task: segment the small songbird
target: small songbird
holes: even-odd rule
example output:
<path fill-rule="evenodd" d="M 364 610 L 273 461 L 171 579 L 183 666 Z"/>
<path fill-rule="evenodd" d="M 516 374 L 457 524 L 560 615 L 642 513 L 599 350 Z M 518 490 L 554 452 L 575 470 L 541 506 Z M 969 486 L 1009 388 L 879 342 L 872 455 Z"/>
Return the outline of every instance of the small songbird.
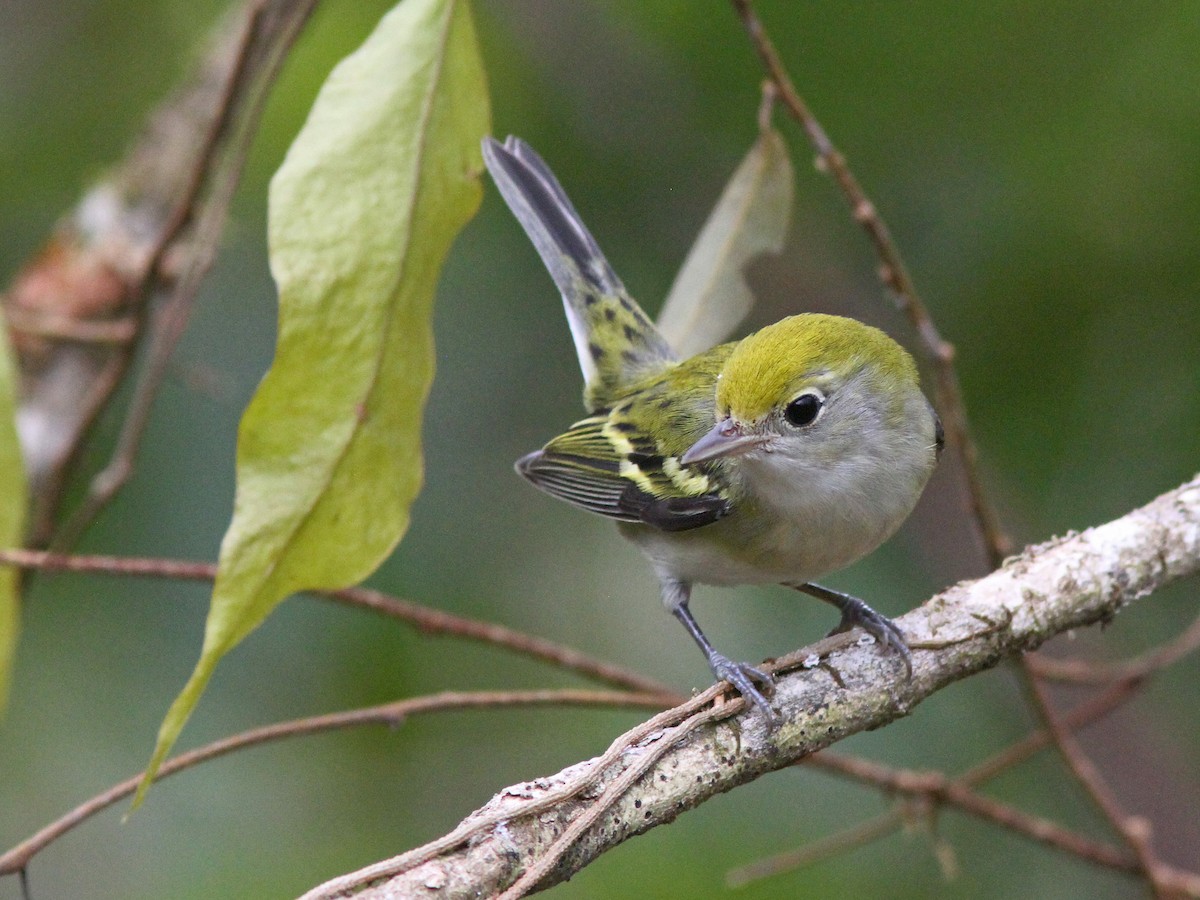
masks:
<path fill-rule="evenodd" d="M 702 649 L 716 678 L 726 680 L 774 721 L 771 678 L 753 665 L 734 662 L 714 649 L 688 608 L 692 585 L 782 584 L 838 606 L 842 618 L 834 633 L 859 627 L 899 653 L 911 673 L 911 654 L 899 628 L 858 599 L 810 582 L 867 554 L 889 537 L 910 514 L 934 468 L 943 443 L 940 421 L 920 389 L 916 367 L 908 353 L 882 331 L 848 318 L 816 314 L 793 315 L 748 336 L 682 360 L 624 288 L 546 163 L 525 142 L 510 136 L 503 145 L 488 136 L 483 143 L 484 160 L 503 197 L 533 243 L 559 289 L 585 381 L 584 402 L 589 415 L 515 464 L 518 472 L 543 491 L 583 509 L 617 520 L 620 531 L 647 555 L 661 583 L 662 600 Z"/>

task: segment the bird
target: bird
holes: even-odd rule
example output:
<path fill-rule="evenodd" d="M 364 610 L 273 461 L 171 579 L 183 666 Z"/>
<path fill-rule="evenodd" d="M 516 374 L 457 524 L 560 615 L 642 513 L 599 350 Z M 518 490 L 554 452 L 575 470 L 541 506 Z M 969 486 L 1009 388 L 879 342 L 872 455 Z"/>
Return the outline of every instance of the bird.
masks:
<path fill-rule="evenodd" d="M 739 339 L 682 360 L 621 282 L 550 168 L 528 144 L 512 135 L 502 143 L 488 135 L 481 146 L 485 163 L 504 200 L 534 245 L 559 290 L 584 379 L 585 417 L 516 462 L 516 471 L 536 487 L 559 500 L 616 521 L 619 532 L 645 554 L 660 583 L 662 601 L 703 652 L 714 678 L 725 681 L 774 722 L 772 679 L 758 666 L 732 660 L 715 649 L 689 609 L 693 585 L 779 584 L 834 605 L 842 615 L 832 634 L 859 627 L 899 655 L 911 677 L 912 656 L 900 627 L 857 598 L 813 582 L 862 558 L 891 536 L 912 511 L 935 467 L 944 443 L 941 421 L 921 389 L 913 357 L 883 331 L 850 318 L 809 312 L 792 315 Z"/>

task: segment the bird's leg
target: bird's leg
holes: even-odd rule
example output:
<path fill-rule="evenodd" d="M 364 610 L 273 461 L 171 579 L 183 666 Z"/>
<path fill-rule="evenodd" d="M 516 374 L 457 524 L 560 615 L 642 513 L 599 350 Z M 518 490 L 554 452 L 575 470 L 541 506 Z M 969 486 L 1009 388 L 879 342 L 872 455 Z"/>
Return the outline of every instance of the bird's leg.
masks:
<path fill-rule="evenodd" d="M 774 693 L 774 685 L 770 676 L 748 663 L 737 663 L 716 651 L 704 634 L 689 609 L 690 585 L 682 582 L 663 581 L 663 599 L 669 610 L 684 626 L 705 655 L 715 679 L 727 681 L 746 699 L 758 706 L 772 723 L 778 722 L 778 716 L 764 695 L 754 684 L 759 683 L 768 696 Z"/>
<path fill-rule="evenodd" d="M 878 613 L 863 601 L 853 596 L 811 583 L 791 583 L 786 585 L 837 607 L 841 612 L 841 622 L 828 634 L 832 635 L 846 632 L 856 626 L 860 627 L 885 647 L 894 646 L 904 661 L 908 677 L 912 676 L 912 655 L 902 632 L 890 619 Z"/>

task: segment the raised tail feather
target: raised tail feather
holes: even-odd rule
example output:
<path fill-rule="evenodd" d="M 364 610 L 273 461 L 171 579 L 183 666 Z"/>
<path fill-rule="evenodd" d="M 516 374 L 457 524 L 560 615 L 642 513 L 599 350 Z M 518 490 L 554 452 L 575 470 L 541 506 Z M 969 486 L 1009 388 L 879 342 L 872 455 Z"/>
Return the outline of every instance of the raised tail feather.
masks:
<path fill-rule="evenodd" d="M 629 386 L 677 361 L 677 356 L 636 302 L 630 297 L 548 166 L 530 146 L 512 135 L 502 144 L 488 136 L 482 143 L 485 162 L 504 199 L 534 245 L 562 295 L 567 318 L 586 383 L 585 404 L 593 411 L 607 405 Z"/>

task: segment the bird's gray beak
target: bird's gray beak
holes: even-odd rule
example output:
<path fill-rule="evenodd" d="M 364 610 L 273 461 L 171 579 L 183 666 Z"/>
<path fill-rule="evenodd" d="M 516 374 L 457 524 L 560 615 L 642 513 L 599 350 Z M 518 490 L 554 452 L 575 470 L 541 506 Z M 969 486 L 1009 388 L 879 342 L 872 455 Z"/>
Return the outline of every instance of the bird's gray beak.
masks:
<path fill-rule="evenodd" d="M 712 429 L 688 449 L 681 459 L 682 464 L 697 463 L 725 457 L 741 455 L 763 444 L 767 438 L 760 434 L 745 434 L 731 418 L 717 423 Z"/>

